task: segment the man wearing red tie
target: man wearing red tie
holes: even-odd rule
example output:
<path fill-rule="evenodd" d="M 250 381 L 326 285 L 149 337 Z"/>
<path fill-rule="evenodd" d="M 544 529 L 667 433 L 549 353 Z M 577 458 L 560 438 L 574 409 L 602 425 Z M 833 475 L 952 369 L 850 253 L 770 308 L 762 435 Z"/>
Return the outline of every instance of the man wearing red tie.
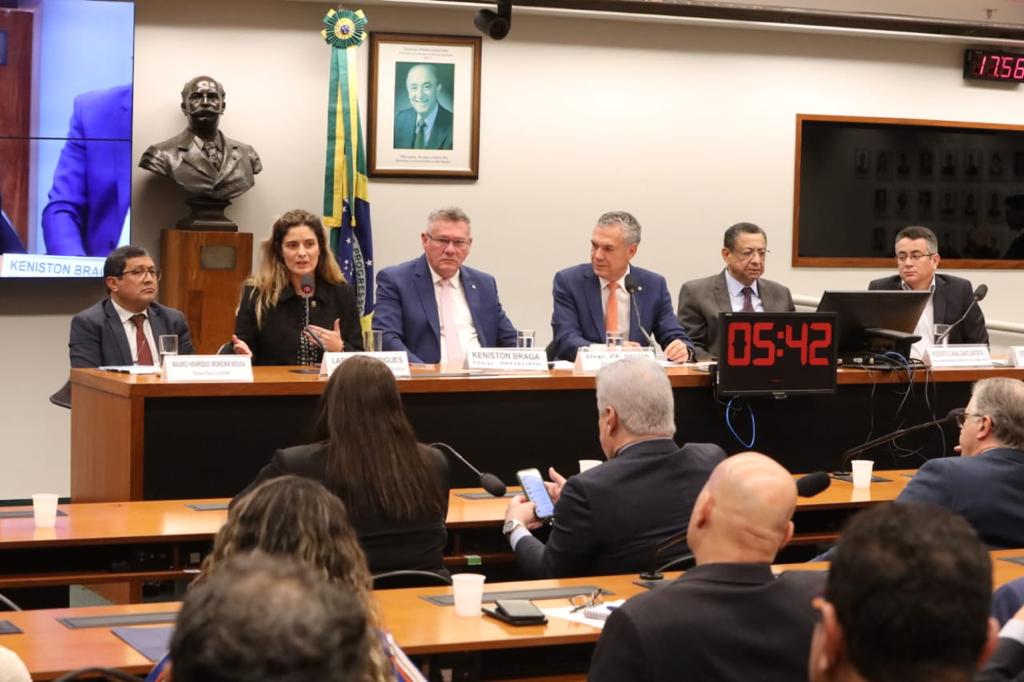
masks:
<path fill-rule="evenodd" d="M 591 262 L 564 269 L 555 275 L 553 289 L 554 307 L 552 319 L 554 354 L 557 359 L 573 361 L 579 348 L 594 343 L 604 343 L 608 332 L 621 332 L 627 346 L 650 346 L 653 338 L 663 348 L 667 360 L 684 363 L 692 357 L 693 345 L 674 313 L 664 276 L 630 265 L 638 249 L 642 229 L 635 217 L 625 211 L 607 212 L 599 218 L 591 237 Z"/>
<path fill-rule="evenodd" d="M 157 339 L 162 335 L 178 335 L 178 354 L 193 354 L 187 322 L 180 311 L 155 303 L 160 272 L 144 248 L 128 245 L 116 249 L 107 257 L 104 267 L 104 275 L 109 297 L 79 313 L 72 319 L 69 344 L 71 368 L 87 368 L 103 366 L 153 365 L 158 358 Z"/>

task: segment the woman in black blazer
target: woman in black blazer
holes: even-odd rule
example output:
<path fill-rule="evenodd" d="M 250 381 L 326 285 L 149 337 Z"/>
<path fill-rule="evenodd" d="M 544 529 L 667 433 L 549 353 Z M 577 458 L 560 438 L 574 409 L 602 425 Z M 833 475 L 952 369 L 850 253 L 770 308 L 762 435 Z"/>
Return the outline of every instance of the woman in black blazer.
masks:
<path fill-rule="evenodd" d="M 408 569 L 431 570 L 447 576 L 442 559 L 447 537 L 445 525 L 448 504 L 449 474 L 447 461 L 439 451 L 417 442 L 412 428 L 405 415 L 394 377 L 385 364 L 367 356 L 354 356 L 335 369 L 321 401 L 315 443 L 278 450 L 243 494 L 265 480 L 292 473 L 321 482 L 344 502 L 374 574 L 393 570 Z"/>

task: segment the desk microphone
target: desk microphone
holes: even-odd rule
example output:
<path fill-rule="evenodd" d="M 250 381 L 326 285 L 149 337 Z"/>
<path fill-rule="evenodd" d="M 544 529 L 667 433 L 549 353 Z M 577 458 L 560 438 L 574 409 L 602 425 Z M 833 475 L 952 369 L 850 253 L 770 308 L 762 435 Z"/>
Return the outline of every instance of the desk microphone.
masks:
<path fill-rule="evenodd" d="M 953 408 L 943 417 L 929 421 L 925 423 L 898 430 L 871 440 L 861 445 L 846 451 L 843 455 L 840 471 L 835 472 L 836 475 L 850 475 L 846 468 L 852 458 L 879 445 L 894 441 L 906 434 L 948 422 L 955 419 L 965 412 L 964 408 Z"/>
<path fill-rule="evenodd" d="M 314 291 L 315 281 L 314 275 L 310 273 L 306 273 L 300 276 L 299 294 L 303 298 L 304 306 L 304 323 L 302 331 L 306 334 L 308 339 L 321 350 L 327 350 L 321 340 L 309 329 L 310 315 L 310 299 Z"/>
<path fill-rule="evenodd" d="M 964 320 L 973 308 L 986 297 L 988 289 L 987 284 L 981 284 L 974 290 L 972 301 L 961 317 L 948 327 L 945 332 L 938 337 L 935 341 L 935 345 L 941 345 L 950 334 L 952 330 Z"/>
<path fill-rule="evenodd" d="M 441 449 L 464 465 L 479 477 L 480 485 L 489 493 L 495 497 L 503 497 L 506 493 L 506 485 L 494 474 L 482 472 L 473 465 L 448 444 L 440 442 L 430 443 L 431 447 Z"/>
<path fill-rule="evenodd" d="M 651 346 L 657 351 L 659 347 L 655 339 L 651 333 L 646 330 L 641 321 L 636 298 L 636 292 L 641 288 L 631 273 L 627 273 L 624 279 L 624 288 L 630 296 L 631 302 L 631 308 L 634 313 L 638 327 Z"/>
<path fill-rule="evenodd" d="M 673 535 L 655 547 L 652 557 L 649 570 L 640 574 L 640 579 L 646 581 L 654 581 L 663 579 L 662 571 L 672 564 L 693 558 L 693 553 L 687 553 L 660 567 L 657 566 L 658 559 L 664 551 L 687 540 L 686 531 Z M 796 480 L 797 496 L 802 497 L 812 497 L 826 490 L 831 485 L 831 480 L 826 472 L 818 471 L 804 476 Z"/>

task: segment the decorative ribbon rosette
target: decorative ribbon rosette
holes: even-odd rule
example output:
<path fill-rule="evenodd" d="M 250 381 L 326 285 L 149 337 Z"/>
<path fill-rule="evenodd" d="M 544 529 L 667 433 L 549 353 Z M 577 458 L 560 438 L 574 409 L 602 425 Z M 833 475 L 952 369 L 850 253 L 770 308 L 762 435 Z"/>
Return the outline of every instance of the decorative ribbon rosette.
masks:
<path fill-rule="evenodd" d="M 359 10 L 354 11 L 342 9 L 336 10 L 332 9 L 327 12 L 323 20 L 324 28 L 320 33 L 326 42 L 333 47 L 341 49 L 360 46 L 364 38 L 367 21 L 363 11 Z"/>

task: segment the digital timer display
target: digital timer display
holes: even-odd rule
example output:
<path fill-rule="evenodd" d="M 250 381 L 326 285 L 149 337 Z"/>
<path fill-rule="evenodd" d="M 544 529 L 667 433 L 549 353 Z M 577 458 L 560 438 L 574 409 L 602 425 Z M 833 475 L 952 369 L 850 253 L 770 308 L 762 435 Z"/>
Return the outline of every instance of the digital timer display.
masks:
<path fill-rule="evenodd" d="M 811 393 L 831 393 L 835 391 L 836 355 L 836 317 L 834 313 L 730 313 L 720 313 L 718 366 L 717 375 L 719 396 L 741 395 Z"/>
<path fill-rule="evenodd" d="M 966 49 L 964 63 L 964 75 L 965 79 L 971 79 L 1017 83 L 1024 82 L 1024 54 L 974 49 Z"/>

